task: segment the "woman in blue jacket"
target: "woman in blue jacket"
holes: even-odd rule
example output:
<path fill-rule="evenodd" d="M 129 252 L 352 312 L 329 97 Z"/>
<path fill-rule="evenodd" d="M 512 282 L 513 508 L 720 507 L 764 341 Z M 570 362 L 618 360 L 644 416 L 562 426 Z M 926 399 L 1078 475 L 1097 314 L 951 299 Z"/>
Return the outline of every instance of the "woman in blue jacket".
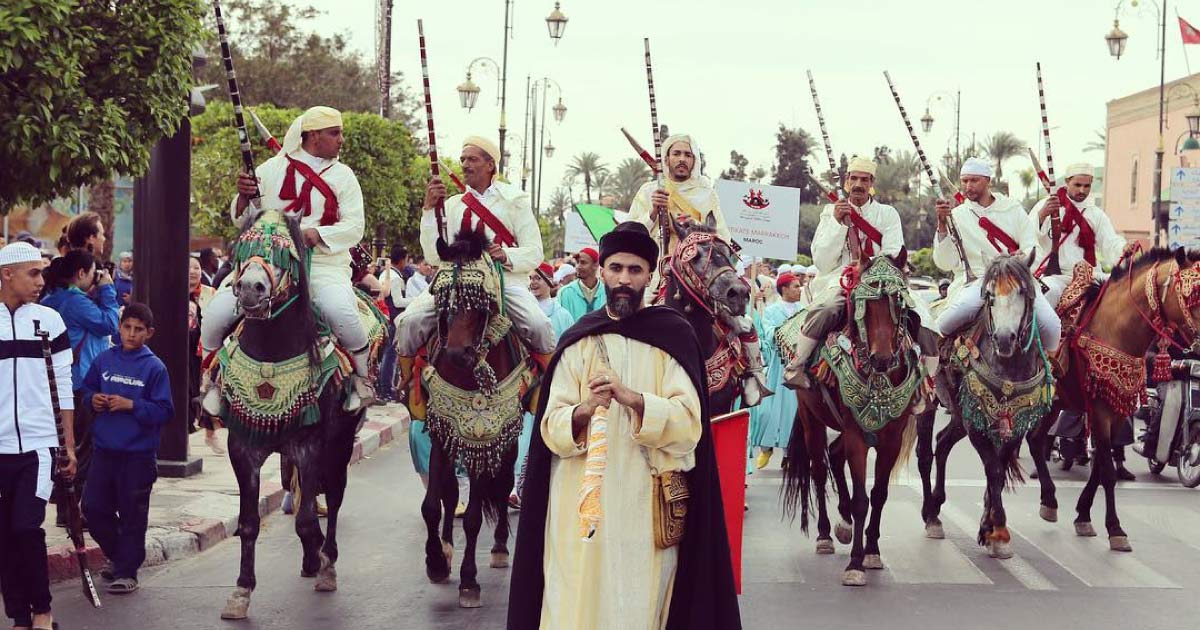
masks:
<path fill-rule="evenodd" d="M 98 264 L 94 256 L 84 249 L 73 249 L 53 261 L 43 272 L 45 287 L 41 303 L 57 311 L 65 323 L 73 355 L 72 382 L 76 407 L 74 418 L 78 471 L 74 483 L 78 486 L 76 496 L 81 496 L 91 458 L 91 428 L 93 413 L 81 400 L 83 379 L 95 358 L 111 346 L 110 338 L 118 332 L 119 305 L 111 276 Z M 59 502 L 59 520 L 61 525 L 65 512 Z"/>

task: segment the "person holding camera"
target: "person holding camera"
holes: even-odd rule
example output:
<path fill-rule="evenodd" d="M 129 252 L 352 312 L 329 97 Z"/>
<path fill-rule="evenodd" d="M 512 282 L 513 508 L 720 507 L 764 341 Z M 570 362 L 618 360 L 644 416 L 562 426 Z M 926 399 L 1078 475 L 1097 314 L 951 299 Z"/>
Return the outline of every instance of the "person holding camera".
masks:
<path fill-rule="evenodd" d="M 76 496 L 81 496 L 91 459 L 91 427 L 93 416 L 88 407 L 80 402 L 83 379 L 95 358 L 111 346 L 110 338 L 118 333 L 119 306 L 116 290 L 110 273 L 99 264 L 96 257 L 86 249 L 73 249 L 55 260 L 43 270 L 45 285 L 41 304 L 58 312 L 66 327 L 73 357 L 72 374 L 75 413 L 73 420 L 78 470 L 75 476 Z M 66 511 L 60 500 L 57 504 L 58 524 L 64 527 Z"/>

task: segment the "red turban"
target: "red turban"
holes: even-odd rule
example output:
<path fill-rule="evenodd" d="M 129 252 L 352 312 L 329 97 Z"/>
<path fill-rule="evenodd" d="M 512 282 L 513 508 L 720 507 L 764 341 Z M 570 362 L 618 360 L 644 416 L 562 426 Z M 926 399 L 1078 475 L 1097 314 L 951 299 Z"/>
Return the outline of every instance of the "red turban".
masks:
<path fill-rule="evenodd" d="M 794 281 L 798 279 L 797 276 L 790 272 L 786 272 L 779 275 L 776 281 L 776 285 L 777 291 L 780 291 Z"/>
<path fill-rule="evenodd" d="M 594 263 L 599 261 L 599 254 L 594 248 L 588 247 L 581 249 L 579 253 L 588 255 Z"/>

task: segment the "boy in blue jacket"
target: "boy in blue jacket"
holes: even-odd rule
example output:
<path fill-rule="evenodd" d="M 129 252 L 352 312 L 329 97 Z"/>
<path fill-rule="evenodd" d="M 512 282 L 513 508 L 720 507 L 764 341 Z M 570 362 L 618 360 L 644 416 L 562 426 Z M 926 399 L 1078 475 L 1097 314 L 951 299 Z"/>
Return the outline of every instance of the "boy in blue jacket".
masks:
<path fill-rule="evenodd" d="M 100 572 L 102 576 L 111 580 L 107 591 L 119 594 L 130 593 L 138 588 L 137 571 L 145 559 L 145 545 L 151 489 L 157 478 L 156 452 L 159 446 L 161 428 L 174 414 L 168 374 L 162 362 L 145 344 L 154 334 L 153 314 L 145 304 L 135 303 L 127 306 L 120 320 L 121 346 L 109 349 L 96 357 L 82 384 L 82 401 L 96 412 L 93 428 L 94 450 L 90 474 L 86 482 L 82 504 L 91 533 L 111 563 L 111 568 Z"/>

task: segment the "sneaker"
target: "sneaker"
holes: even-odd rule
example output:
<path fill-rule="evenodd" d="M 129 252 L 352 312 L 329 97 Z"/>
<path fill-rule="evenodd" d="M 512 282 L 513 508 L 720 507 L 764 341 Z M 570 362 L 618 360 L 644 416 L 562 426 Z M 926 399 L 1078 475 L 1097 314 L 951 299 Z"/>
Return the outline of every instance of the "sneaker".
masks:
<path fill-rule="evenodd" d="M 455 518 L 462 518 L 465 514 L 467 510 L 467 506 L 464 502 L 459 502 L 456 507 L 455 512 Z"/>
<path fill-rule="evenodd" d="M 205 441 L 206 444 L 215 455 L 225 455 L 227 451 L 220 443 L 215 434 L 210 436 L 206 436 Z"/>
<path fill-rule="evenodd" d="M 755 465 L 757 469 L 763 469 L 768 465 L 773 454 L 773 450 L 769 449 L 763 449 L 756 458 Z"/>

